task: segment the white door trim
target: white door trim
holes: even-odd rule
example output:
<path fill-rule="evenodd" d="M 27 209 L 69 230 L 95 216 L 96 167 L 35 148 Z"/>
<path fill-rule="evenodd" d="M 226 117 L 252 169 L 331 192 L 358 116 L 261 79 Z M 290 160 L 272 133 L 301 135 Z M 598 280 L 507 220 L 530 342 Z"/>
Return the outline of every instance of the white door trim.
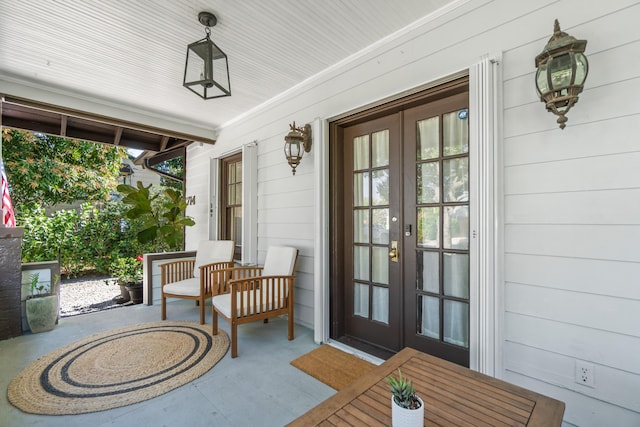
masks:
<path fill-rule="evenodd" d="M 501 113 L 501 54 L 485 57 L 469 68 L 470 142 L 470 203 L 472 211 L 470 218 L 471 247 L 470 268 L 471 273 L 470 300 L 470 368 L 494 377 L 501 369 L 501 322 L 499 317 L 502 294 L 497 286 L 501 281 L 501 256 L 502 226 L 499 221 L 502 217 L 502 195 L 500 173 L 502 163 L 500 145 Z"/>

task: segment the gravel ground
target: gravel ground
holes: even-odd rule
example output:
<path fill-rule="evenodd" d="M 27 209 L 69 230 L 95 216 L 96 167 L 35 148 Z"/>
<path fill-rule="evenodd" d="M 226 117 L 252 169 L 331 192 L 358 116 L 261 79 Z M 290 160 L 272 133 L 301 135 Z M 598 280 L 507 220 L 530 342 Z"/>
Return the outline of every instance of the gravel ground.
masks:
<path fill-rule="evenodd" d="M 120 295 L 120 288 L 113 279 L 108 276 L 96 277 L 60 280 L 60 301 L 61 317 L 67 317 L 110 309 L 119 308 L 123 306 L 115 303 L 114 298 Z"/>

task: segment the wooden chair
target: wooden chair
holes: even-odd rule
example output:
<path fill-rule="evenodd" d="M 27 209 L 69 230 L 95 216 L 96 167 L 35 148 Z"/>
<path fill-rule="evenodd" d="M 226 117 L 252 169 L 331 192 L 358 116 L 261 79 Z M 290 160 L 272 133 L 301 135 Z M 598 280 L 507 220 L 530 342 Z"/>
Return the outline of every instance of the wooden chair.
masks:
<path fill-rule="evenodd" d="M 237 329 L 238 325 L 263 319 L 266 324 L 269 318 L 287 314 L 288 318 L 288 340 L 294 340 L 294 288 L 295 270 L 299 251 L 293 247 L 273 246 L 268 248 L 265 262 L 263 267 L 240 267 L 231 269 L 225 272 L 220 271 L 215 273 L 221 276 L 219 280 L 228 279 L 225 288 L 228 292 L 216 295 L 212 298 L 213 311 L 212 315 L 213 335 L 218 334 L 218 314 L 231 324 L 231 358 L 237 357 Z"/>
<path fill-rule="evenodd" d="M 200 323 L 205 324 L 205 300 L 220 292 L 218 286 L 222 284 L 216 281 L 218 276 L 214 275 L 214 271 L 229 269 L 233 267 L 234 242 L 230 240 L 211 241 L 207 240 L 199 243 L 195 259 L 177 261 L 161 264 L 161 294 L 162 303 L 161 316 L 162 320 L 166 320 L 166 298 L 174 298 L 193 299 L 200 308 Z"/>

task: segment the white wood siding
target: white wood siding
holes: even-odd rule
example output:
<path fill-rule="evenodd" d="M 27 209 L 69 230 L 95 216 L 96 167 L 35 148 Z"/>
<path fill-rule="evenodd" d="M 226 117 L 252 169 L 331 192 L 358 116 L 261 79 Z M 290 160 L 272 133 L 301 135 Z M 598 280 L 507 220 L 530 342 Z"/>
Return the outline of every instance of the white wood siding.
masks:
<path fill-rule="evenodd" d="M 217 146 L 190 152 L 187 193 L 205 204 L 209 159 L 250 141 L 258 141 L 258 260 L 262 263 L 267 246 L 274 244 L 295 245 L 301 252 L 296 285 L 296 322 L 312 327 L 314 307 L 314 256 L 316 196 L 313 192 L 316 175 L 313 158 L 326 141 L 314 141 L 314 148 L 304 158 L 294 177 L 283 156 L 283 140 L 290 122 L 311 123 L 315 118 L 328 119 L 425 85 L 470 67 L 486 54 L 502 52 L 503 100 L 501 187 L 504 193 L 504 265 L 498 265 L 505 280 L 496 286 L 505 308 L 497 314 L 502 365 L 495 375 L 566 402 L 565 424 L 585 426 L 618 425 L 640 425 L 640 256 L 637 246 L 640 236 L 640 144 L 638 137 L 640 113 L 640 4 L 636 1 L 611 0 L 606 2 L 495 0 L 459 1 L 454 7 L 422 21 L 333 67 L 221 129 Z M 534 84 L 534 59 L 551 36 L 554 18 L 558 18 L 563 30 L 576 37 L 586 39 L 590 70 L 580 102 L 569 112 L 567 128 L 562 131 L 537 97 Z M 587 387 L 574 382 L 576 359 L 595 365 L 595 388 Z M 206 225 L 206 210 L 199 207 L 189 213 Z M 188 241 L 203 233 L 197 226 L 188 230 Z"/>

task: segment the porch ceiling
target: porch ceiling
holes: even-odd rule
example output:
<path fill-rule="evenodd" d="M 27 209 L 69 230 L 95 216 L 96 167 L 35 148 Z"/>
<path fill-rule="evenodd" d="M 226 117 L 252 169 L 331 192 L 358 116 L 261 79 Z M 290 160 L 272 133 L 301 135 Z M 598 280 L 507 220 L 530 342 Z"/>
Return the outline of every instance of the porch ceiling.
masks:
<path fill-rule="evenodd" d="M 20 96 L 10 92 L 11 88 L 26 87 L 45 90 L 125 111 L 131 111 L 201 129 L 211 129 L 211 143 L 215 138 L 215 130 L 300 83 L 383 38 L 446 5 L 453 0 L 327 0 L 152 0 L 140 1 L 118 0 L 3 0 L 0 4 L 0 94 Z M 204 29 L 197 19 L 197 13 L 204 10 L 212 12 L 218 17 L 218 24 L 212 28 L 212 39 L 228 55 L 232 96 L 204 101 L 182 86 L 187 45 L 204 37 Z M 81 132 L 88 118 L 64 113 L 39 113 L 17 106 L 4 106 L 3 115 L 8 122 L 21 119 L 36 121 L 67 132 Z M 158 129 L 156 141 L 150 142 L 136 135 L 140 148 L 161 151 L 162 143 L 168 149 L 191 142 L 187 135 L 172 132 L 170 123 L 166 129 Z M 101 128 L 112 126 L 106 132 L 115 142 L 119 131 L 120 144 L 127 145 L 127 135 L 117 128 L 131 129 L 133 135 L 141 129 L 102 120 Z"/>

